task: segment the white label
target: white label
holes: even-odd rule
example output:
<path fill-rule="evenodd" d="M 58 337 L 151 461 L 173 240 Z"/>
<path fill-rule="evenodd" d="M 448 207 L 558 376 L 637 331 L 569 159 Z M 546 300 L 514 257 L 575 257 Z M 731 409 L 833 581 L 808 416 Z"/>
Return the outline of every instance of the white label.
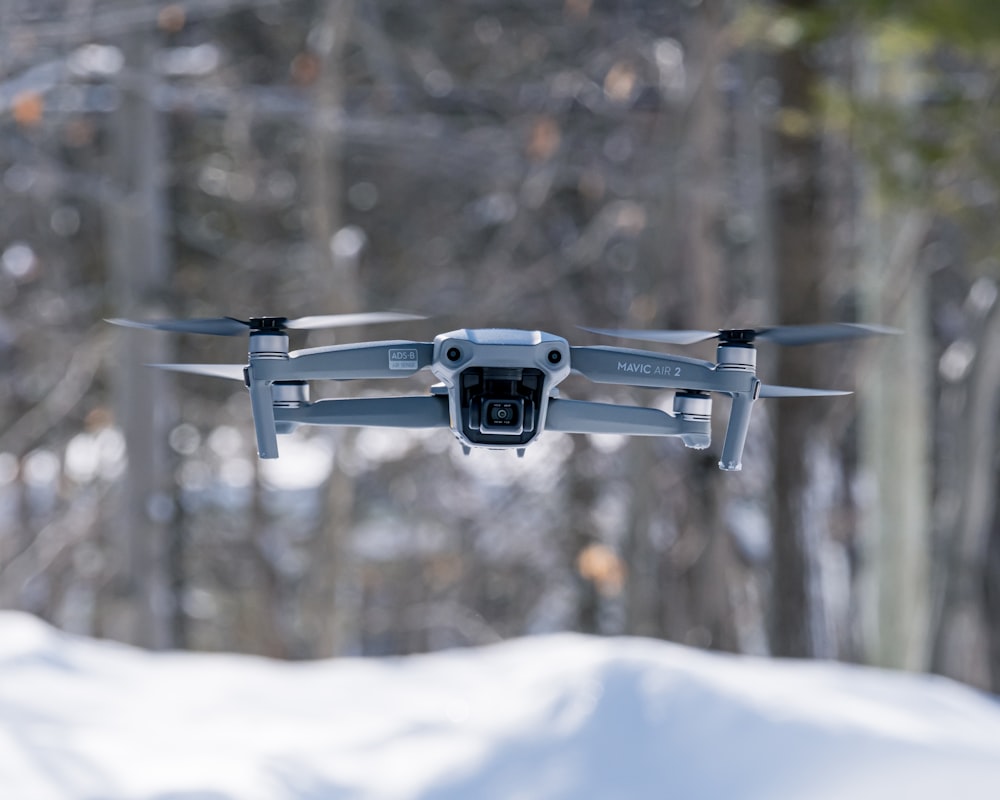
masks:
<path fill-rule="evenodd" d="M 388 357 L 390 370 L 418 370 L 418 353 L 416 349 L 390 349 Z"/>
<path fill-rule="evenodd" d="M 652 364 L 647 362 L 631 361 L 619 361 L 616 368 L 619 372 L 658 376 L 663 377 L 681 377 L 681 367 L 668 365 Z"/>

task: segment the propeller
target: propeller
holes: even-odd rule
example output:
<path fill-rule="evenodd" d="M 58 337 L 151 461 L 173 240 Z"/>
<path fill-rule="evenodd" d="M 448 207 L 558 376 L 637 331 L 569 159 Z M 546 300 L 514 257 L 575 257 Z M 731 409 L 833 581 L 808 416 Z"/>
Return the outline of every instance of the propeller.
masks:
<path fill-rule="evenodd" d="M 146 366 L 168 371 L 220 378 L 245 382 L 245 365 L 233 364 L 188 364 L 166 363 L 153 363 Z"/>
<path fill-rule="evenodd" d="M 117 318 L 107 319 L 110 323 L 126 327 L 184 333 L 204 334 L 224 336 L 236 336 L 252 332 L 278 333 L 287 330 L 313 330 L 423 319 L 427 317 L 401 312 L 368 312 L 344 314 L 311 316 L 290 319 L 285 317 L 256 317 L 245 321 L 234 317 L 175 319 L 140 321 Z"/>
<path fill-rule="evenodd" d="M 849 391 L 818 389 L 761 384 L 759 398 L 779 398 L 802 397 L 841 396 L 853 394 Z"/>
<path fill-rule="evenodd" d="M 788 346 L 797 346 L 900 333 L 897 329 L 879 325 L 851 323 L 831 323 L 802 325 L 778 326 L 744 329 L 723 329 L 718 331 L 682 330 L 609 329 L 582 327 L 588 332 L 621 338 L 670 344 L 688 345 L 717 338 L 721 343 L 752 345 L 756 340 L 767 341 Z"/>

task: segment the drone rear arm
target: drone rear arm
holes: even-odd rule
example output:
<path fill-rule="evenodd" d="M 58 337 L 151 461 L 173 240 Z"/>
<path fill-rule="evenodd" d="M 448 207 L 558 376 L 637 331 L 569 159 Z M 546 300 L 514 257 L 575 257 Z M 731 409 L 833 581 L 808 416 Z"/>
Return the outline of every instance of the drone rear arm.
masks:
<path fill-rule="evenodd" d="M 680 437 L 688 447 L 700 448 L 707 447 L 710 442 L 710 420 L 688 420 L 654 408 L 625 406 L 615 404 L 552 398 L 549 403 L 545 428 L 549 430 L 571 433 L 611 434 Z"/>
<path fill-rule="evenodd" d="M 549 402 L 545 429 L 568 433 L 616 434 L 636 435 L 671 436 L 680 434 L 680 420 L 658 409 L 586 401 L 552 398 Z"/>
<path fill-rule="evenodd" d="M 722 470 L 731 471 L 738 471 L 742 468 L 741 463 L 742 455 L 748 433 L 750 418 L 756 392 L 734 394 L 726 433 L 719 465 Z"/>
<path fill-rule="evenodd" d="M 249 387 L 252 413 L 257 443 L 258 454 L 261 459 L 272 459 L 278 457 L 278 446 L 271 383 L 260 380 L 250 380 Z"/>
<path fill-rule="evenodd" d="M 449 428 L 449 414 L 447 396 L 429 395 L 419 396 L 326 399 L 296 407 L 275 407 L 273 413 L 277 422 L 337 426 L 365 426 L 399 428 Z"/>

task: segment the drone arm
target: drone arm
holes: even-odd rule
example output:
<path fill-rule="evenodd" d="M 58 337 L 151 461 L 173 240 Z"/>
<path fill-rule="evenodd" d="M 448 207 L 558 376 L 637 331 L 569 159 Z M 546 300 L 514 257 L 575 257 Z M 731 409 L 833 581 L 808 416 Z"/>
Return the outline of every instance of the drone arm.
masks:
<path fill-rule="evenodd" d="M 747 437 L 752 408 L 755 400 L 755 392 L 734 394 L 726 433 L 719 465 L 720 469 L 727 471 L 739 471 L 742 467 L 741 463 L 742 455 Z"/>
<path fill-rule="evenodd" d="M 595 382 L 657 388 L 682 389 L 696 391 L 714 391 L 730 393 L 749 389 L 745 372 L 717 370 L 714 363 L 680 356 L 624 348 L 600 346 L 579 346 L 571 348 L 571 366 L 576 372 Z"/>
<path fill-rule="evenodd" d="M 259 355 L 252 349 L 247 374 L 259 454 L 260 458 L 278 458 L 276 422 L 306 421 L 286 417 L 289 410 L 307 416 L 313 406 L 304 406 L 276 411 L 271 387 L 275 382 L 302 381 L 316 379 L 348 380 L 352 379 L 406 377 L 429 365 L 432 358 L 433 344 L 405 341 L 389 341 L 343 345 L 300 351 L 285 357 L 275 357 L 271 354 Z M 317 424 L 387 424 L 379 421 L 350 422 L 352 415 L 363 420 L 384 418 L 371 409 L 361 414 L 356 408 L 347 408 L 339 421 L 322 421 Z M 321 416 L 323 405 L 320 409 L 311 413 Z M 397 421 L 397 425 L 406 426 L 406 421 Z"/>
<path fill-rule="evenodd" d="M 272 392 L 270 383 L 262 380 L 251 380 L 249 385 L 251 404 L 256 436 L 259 457 L 263 459 L 272 459 L 278 457 L 278 449 Z"/>
<path fill-rule="evenodd" d="M 658 409 L 594 402 L 554 398 L 549 401 L 545 429 L 568 433 L 583 433 L 667 436 L 679 435 L 682 431 L 681 420 Z"/>
<path fill-rule="evenodd" d="M 761 390 L 761 385 L 751 371 L 739 369 L 719 369 L 714 364 L 676 356 L 610 347 L 576 347 L 571 350 L 574 369 L 595 382 L 614 383 L 639 386 L 683 389 L 688 391 L 725 393 L 732 397 L 732 406 L 719 467 L 724 470 L 739 471 L 753 405 Z"/>
<path fill-rule="evenodd" d="M 259 377 L 268 380 L 345 380 L 379 378 L 400 378 L 408 376 L 431 365 L 433 357 L 433 343 L 405 341 L 385 341 L 381 342 L 350 344 L 302 350 L 291 354 L 287 359 L 269 359 L 260 363 Z"/>
<path fill-rule="evenodd" d="M 554 398 L 550 401 L 545 425 L 546 429 L 569 433 L 614 434 L 648 436 L 679 436 L 687 447 L 702 449 L 710 444 L 711 432 L 709 419 L 693 420 L 670 414 L 658 409 Z"/>
<path fill-rule="evenodd" d="M 449 414 L 447 396 L 428 395 L 424 396 L 381 397 L 371 398 L 337 398 L 321 400 L 298 407 L 275 407 L 274 415 L 278 422 L 336 426 L 362 426 L 400 428 L 449 428 Z"/>

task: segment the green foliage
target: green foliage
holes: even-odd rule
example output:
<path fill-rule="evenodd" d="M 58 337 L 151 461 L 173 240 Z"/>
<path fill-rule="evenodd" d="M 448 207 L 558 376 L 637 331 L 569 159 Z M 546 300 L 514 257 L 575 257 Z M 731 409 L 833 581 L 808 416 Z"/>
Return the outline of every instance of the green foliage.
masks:
<path fill-rule="evenodd" d="M 993 82 L 1000 60 L 1000 3 L 984 0 L 847 0 L 837 3 L 750 3 L 733 23 L 733 37 L 739 44 L 773 52 L 795 50 L 824 62 L 825 79 L 814 87 L 815 106 L 808 110 L 780 108 L 774 116 L 774 126 L 787 134 L 791 128 L 807 136 L 821 130 L 848 141 L 876 172 L 882 203 L 926 206 L 944 215 L 978 225 L 981 215 L 995 209 L 1000 185 L 1000 157 L 995 144 L 1000 118 Z M 842 53 L 830 57 L 831 49 Z"/>
<path fill-rule="evenodd" d="M 943 44 L 969 52 L 996 57 L 1000 48 L 1000 5 L 992 0 L 843 0 L 834 3 L 804 2 L 748 2 L 737 15 L 734 26 L 734 34 L 739 40 L 777 49 L 818 42 L 848 27 L 865 30 L 890 28 L 909 41 L 910 45 Z"/>
<path fill-rule="evenodd" d="M 845 15 L 855 16 L 867 25 L 881 25 L 892 23 L 928 39 L 950 46 L 995 56 L 1000 45 L 1000 5 L 992 0 L 848 0 L 837 5 Z"/>

